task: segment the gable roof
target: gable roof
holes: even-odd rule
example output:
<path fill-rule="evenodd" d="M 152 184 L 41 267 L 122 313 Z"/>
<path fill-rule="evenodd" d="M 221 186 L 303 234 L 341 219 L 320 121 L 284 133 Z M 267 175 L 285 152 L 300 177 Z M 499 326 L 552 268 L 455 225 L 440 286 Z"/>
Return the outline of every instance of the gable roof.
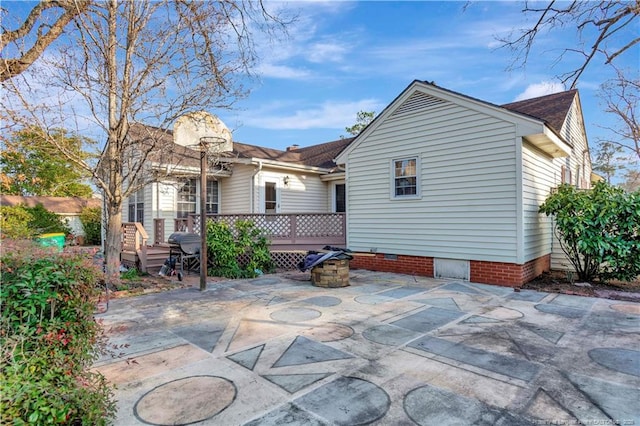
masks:
<path fill-rule="evenodd" d="M 341 164 L 345 162 L 350 152 L 354 150 L 379 124 L 400 109 L 404 103 L 410 104 L 412 96 L 421 92 L 427 95 L 425 102 L 432 102 L 447 101 L 465 105 L 471 109 L 482 110 L 491 115 L 510 121 L 518 121 L 521 125 L 517 129 L 517 136 L 526 137 L 528 141 L 553 157 L 561 157 L 571 154 L 571 145 L 561 137 L 559 132 L 575 96 L 577 95 L 575 91 L 561 92 L 566 96 L 556 98 L 552 95 L 548 95 L 551 99 L 535 102 L 537 98 L 516 103 L 515 107 L 507 108 L 438 86 L 433 82 L 418 80 L 414 80 L 399 94 L 355 137 L 353 142 L 336 157 L 336 161 Z M 562 100 L 561 104 L 553 114 L 548 113 L 543 117 L 534 116 L 523 112 L 524 110 L 541 115 L 542 111 L 541 105 L 557 101 L 558 99 Z M 408 105 L 407 112 L 420 107 L 419 102 L 414 105 Z M 557 130 L 546 120 L 550 120 L 558 126 Z"/>
<path fill-rule="evenodd" d="M 502 105 L 501 107 L 509 110 L 543 120 L 558 133 L 560 132 L 570 109 L 578 92 L 576 88 L 571 90 L 552 94 Z"/>
<path fill-rule="evenodd" d="M 0 195 L 0 205 L 5 206 L 12 206 L 25 205 L 28 207 L 34 207 L 41 203 L 45 209 L 58 214 L 80 214 L 85 207 L 89 207 L 93 208 L 102 206 L 102 200 L 95 198 L 67 197 L 32 196 L 4 195 Z"/>
<path fill-rule="evenodd" d="M 342 139 L 301 148 L 281 150 L 233 141 L 233 151 L 227 154 L 228 158 L 236 158 L 266 160 L 326 169 L 331 169 L 337 166 L 332 160 L 355 138 Z M 130 135 L 133 139 L 143 144 L 153 144 L 156 148 L 149 154 L 148 159 L 160 162 L 171 155 L 181 166 L 199 167 L 200 159 L 198 151 L 173 143 L 173 131 L 137 123 L 131 125 Z"/>

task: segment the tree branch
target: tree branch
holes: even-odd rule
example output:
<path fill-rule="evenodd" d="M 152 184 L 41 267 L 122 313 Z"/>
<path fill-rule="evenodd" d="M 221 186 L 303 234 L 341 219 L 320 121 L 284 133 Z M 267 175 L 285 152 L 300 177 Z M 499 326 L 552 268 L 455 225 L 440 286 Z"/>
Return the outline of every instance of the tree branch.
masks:
<path fill-rule="evenodd" d="M 35 62 L 42 54 L 47 47 L 60 36 L 68 23 L 73 19 L 87 10 L 90 2 L 83 0 L 78 1 L 68 0 L 60 0 L 54 1 L 44 0 L 32 10 L 27 19 L 21 27 L 15 31 L 3 32 L 1 39 L 0 46 L 3 50 L 10 43 L 27 36 L 44 10 L 59 7 L 63 8 L 65 11 L 49 29 L 47 33 L 43 34 L 39 34 L 33 46 L 19 58 L 11 59 L 0 58 L 0 82 L 5 81 L 23 72 Z M 39 31 L 43 28 L 46 24 L 42 24 Z"/>

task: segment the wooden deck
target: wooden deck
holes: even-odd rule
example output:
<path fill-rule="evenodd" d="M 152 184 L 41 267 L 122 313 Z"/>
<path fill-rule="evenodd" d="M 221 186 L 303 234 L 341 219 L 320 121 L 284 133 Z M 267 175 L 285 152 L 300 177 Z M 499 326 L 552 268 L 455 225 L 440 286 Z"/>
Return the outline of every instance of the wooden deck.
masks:
<path fill-rule="evenodd" d="M 264 230 L 271 242 L 271 247 L 275 250 L 286 250 L 322 248 L 327 245 L 342 246 L 346 245 L 346 221 L 344 213 L 293 213 L 289 214 L 229 214 L 207 215 L 207 220 L 226 222 L 231 228 L 239 220 L 252 221 L 257 228 Z M 200 233 L 200 215 L 190 215 L 185 219 L 174 219 L 174 231 L 182 231 L 196 233 Z M 158 223 L 154 223 L 156 232 L 166 235 L 166 231 L 158 226 Z M 159 241 L 156 236 L 155 241 Z"/>
<path fill-rule="evenodd" d="M 251 220 L 259 228 L 265 230 L 271 242 L 270 249 L 273 258 L 279 269 L 294 269 L 298 262 L 303 259 L 308 251 L 319 250 L 326 246 L 346 247 L 346 226 L 344 213 L 296 213 L 294 214 L 246 214 L 208 215 L 207 220 L 223 221 L 232 226 L 239 220 Z M 140 223 L 123 223 L 123 247 L 121 257 L 123 263 L 128 266 L 134 266 L 143 272 L 160 268 L 169 256 L 170 250 L 166 241 L 171 233 L 179 231 L 199 234 L 200 226 L 200 215 L 191 215 L 185 219 L 174 219 L 173 230 L 169 233 L 165 228 L 165 219 L 154 219 L 154 233 L 153 244 L 148 244 L 149 237 Z"/>

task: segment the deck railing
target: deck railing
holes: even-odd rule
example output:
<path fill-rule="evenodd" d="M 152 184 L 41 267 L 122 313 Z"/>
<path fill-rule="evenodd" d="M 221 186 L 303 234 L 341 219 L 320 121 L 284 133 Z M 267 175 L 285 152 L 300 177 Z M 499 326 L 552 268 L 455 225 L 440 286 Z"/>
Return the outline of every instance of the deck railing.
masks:
<path fill-rule="evenodd" d="M 146 271 L 147 247 L 148 235 L 143 226 L 138 222 L 124 222 L 122 225 L 122 252 L 136 253 L 140 261 L 140 271 Z"/>
<path fill-rule="evenodd" d="M 239 220 L 250 220 L 259 228 L 265 230 L 270 241 L 272 250 L 283 249 L 294 249 L 298 247 L 320 245 L 344 246 L 346 242 L 346 222 L 344 213 L 292 213 L 288 214 L 215 214 L 207 215 L 208 220 L 224 221 L 232 226 Z M 200 233 L 200 215 L 189 215 L 189 218 L 174 219 L 174 232 L 179 231 Z"/>

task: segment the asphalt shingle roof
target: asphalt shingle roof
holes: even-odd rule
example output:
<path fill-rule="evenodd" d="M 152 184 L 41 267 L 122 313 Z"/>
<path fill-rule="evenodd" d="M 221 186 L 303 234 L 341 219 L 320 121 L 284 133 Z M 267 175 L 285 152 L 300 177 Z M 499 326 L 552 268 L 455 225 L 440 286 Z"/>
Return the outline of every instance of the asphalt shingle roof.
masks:
<path fill-rule="evenodd" d="M 328 169 L 336 167 L 333 159 L 352 142 L 355 138 L 345 138 L 315 145 L 287 150 L 281 150 L 233 141 L 233 152 L 228 156 L 247 159 L 254 158 Z M 561 129 L 577 93 L 576 89 L 501 105 L 500 107 L 517 113 L 526 115 L 543 121 L 558 134 Z M 131 138 L 142 143 L 153 143 L 159 147 L 150 154 L 149 159 L 163 163 L 163 158 L 174 157 L 181 165 L 198 167 L 200 159 L 197 151 L 173 143 L 173 132 L 141 124 L 132 124 L 131 129 Z"/>
<path fill-rule="evenodd" d="M 545 121 L 551 128 L 557 132 L 561 130 L 568 113 L 577 93 L 576 89 L 566 91 L 529 99 L 502 105 L 502 107 L 511 111 L 531 116 Z"/>
<path fill-rule="evenodd" d="M 337 165 L 332 161 L 341 151 L 349 145 L 353 138 L 342 139 L 306 147 L 297 148 L 289 150 L 280 150 L 233 141 L 233 152 L 228 156 L 247 159 L 252 158 L 283 162 L 313 167 L 330 169 Z M 173 143 L 173 133 L 170 129 L 163 131 L 157 128 L 140 124 L 132 124 L 130 134 L 133 139 L 142 143 L 151 143 L 152 138 L 159 149 L 153 151 L 170 152 L 176 156 L 181 165 L 198 167 L 200 159 L 197 151 Z M 158 160 L 157 155 L 150 155 L 149 159 Z"/>

